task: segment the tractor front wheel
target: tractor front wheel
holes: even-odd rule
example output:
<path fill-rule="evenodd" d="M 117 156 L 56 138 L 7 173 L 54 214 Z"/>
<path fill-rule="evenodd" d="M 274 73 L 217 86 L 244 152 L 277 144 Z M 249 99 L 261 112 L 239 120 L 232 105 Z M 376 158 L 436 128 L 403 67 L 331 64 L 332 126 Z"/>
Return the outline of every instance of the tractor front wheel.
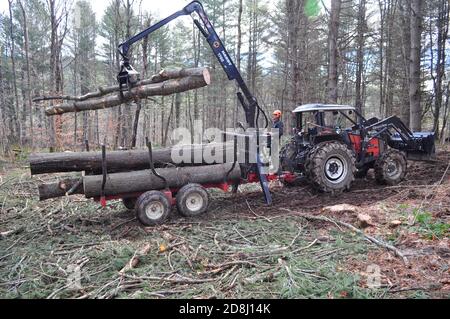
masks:
<path fill-rule="evenodd" d="M 401 182 L 405 177 L 407 172 L 407 161 L 405 155 L 401 152 L 397 150 L 392 149 L 387 151 L 376 160 L 375 165 L 375 176 L 378 183 L 392 186 L 397 184 Z"/>
<path fill-rule="evenodd" d="M 345 145 L 339 142 L 325 142 L 317 145 L 310 152 L 306 162 L 306 175 L 309 181 L 314 187 L 320 191 L 331 193 L 338 193 L 350 189 L 351 185 L 354 180 L 354 175 L 356 171 L 355 161 L 355 157 L 352 151 Z"/>

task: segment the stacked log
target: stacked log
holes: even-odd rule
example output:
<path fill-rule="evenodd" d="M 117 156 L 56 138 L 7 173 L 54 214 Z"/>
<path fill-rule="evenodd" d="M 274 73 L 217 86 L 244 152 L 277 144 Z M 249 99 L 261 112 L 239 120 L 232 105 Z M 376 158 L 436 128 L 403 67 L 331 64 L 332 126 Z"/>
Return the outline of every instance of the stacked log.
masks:
<path fill-rule="evenodd" d="M 104 196 L 118 195 L 126 193 L 138 193 L 150 190 L 164 190 L 166 186 L 170 188 L 180 188 L 188 183 L 211 184 L 218 184 L 226 181 L 231 182 L 238 181 L 241 175 L 240 166 L 229 163 L 224 164 L 210 165 L 195 167 L 178 167 L 158 169 L 158 173 L 166 179 L 167 183 L 157 176 L 153 174 L 151 170 L 147 170 L 127 172 L 108 174 L 104 190 Z M 101 195 L 101 191 L 103 179 L 101 175 L 87 176 L 83 177 L 84 193 L 87 198 L 98 197 Z"/>
<path fill-rule="evenodd" d="M 102 169 L 102 152 L 65 152 L 61 153 L 39 153 L 31 154 L 29 158 L 31 175 L 67 172 L 76 172 L 85 171 L 95 174 L 101 173 Z M 216 151 L 222 151 L 222 154 L 233 152 L 233 143 L 213 143 L 201 145 L 202 144 L 180 146 L 176 148 L 177 152 L 185 152 L 187 158 L 192 159 L 186 163 L 182 163 L 174 162 L 172 155 L 173 148 L 169 148 L 157 149 L 152 152 L 154 165 L 155 167 L 176 166 L 193 166 L 217 164 L 224 163 L 225 159 L 210 162 L 206 162 L 202 157 L 202 162 L 198 163 L 194 163 L 194 155 L 198 152 L 204 154 L 205 150 L 211 151 L 213 158 Z M 141 170 L 150 168 L 148 150 L 129 150 L 127 151 L 107 151 L 105 158 L 107 168 L 109 173 L 136 170 Z"/>
<path fill-rule="evenodd" d="M 188 183 L 212 184 L 237 181 L 241 177 L 240 165 L 225 161 L 231 159 L 224 154 L 232 154 L 234 148 L 232 143 L 213 143 L 202 145 L 187 145 L 176 148 L 176 152 L 187 152 L 185 158 L 195 159 L 194 153 L 208 151 L 208 153 L 223 152 L 224 156 L 217 156 L 215 161 L 207 162 L 202 157 L 203 161 L 199 163 L 188 162 L 184 163 L 175 163 L 171 156 L 174 148 L 166 148 L 152 151 L 153 163 L 157 173 L 167 179 L 167 184 L 150 170 L 149 154 L 148 150 L 115 151 L 106 152 L 105 158 L 107 173 L 104 196 L 144 192 L 148 190 L 159 190 L 167 187 L 178 188 Z M 87 197 L 96 197 L 100 196 L 103 181 L 102 168 L 102 152 L 68 152 L 66 153 L 45 153 L 33 154 L 29 157 L 31 174 L 44 174 L 70 172 L 85 172 L 84 176 L 77 178 L 65 178 L 57 182 L 38 185 L 39 199 L 43 200 L 75 194 L 83 194 Z"/>

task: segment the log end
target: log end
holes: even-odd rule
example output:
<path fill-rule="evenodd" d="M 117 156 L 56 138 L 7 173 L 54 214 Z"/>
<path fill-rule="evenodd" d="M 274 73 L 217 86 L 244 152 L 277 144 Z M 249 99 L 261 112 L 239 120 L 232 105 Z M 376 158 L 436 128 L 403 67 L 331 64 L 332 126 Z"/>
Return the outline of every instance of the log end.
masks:
<path fill-rule="evenodd" d="M 206 85 L 210 85 L 211 81 L 211 76 L 208 68 L 204 68 L 203 71 L 203 77 L 206 84 Z"/>

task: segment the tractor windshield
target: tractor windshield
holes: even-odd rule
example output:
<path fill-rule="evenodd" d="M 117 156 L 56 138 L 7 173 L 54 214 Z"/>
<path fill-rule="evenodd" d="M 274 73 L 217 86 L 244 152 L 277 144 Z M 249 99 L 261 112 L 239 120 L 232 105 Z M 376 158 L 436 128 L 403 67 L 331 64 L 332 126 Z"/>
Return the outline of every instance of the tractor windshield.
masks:
<path fill-rule="evenodd" d="M 335 129 L 343 129 L 351 127 L 355 125 L 354 118 L 355 117 L 352 111 L 344 111 L 342 112 L 336 111 L 325 112 L 325 118 L 324 116 L 325 126 L 327 127 Z"/>

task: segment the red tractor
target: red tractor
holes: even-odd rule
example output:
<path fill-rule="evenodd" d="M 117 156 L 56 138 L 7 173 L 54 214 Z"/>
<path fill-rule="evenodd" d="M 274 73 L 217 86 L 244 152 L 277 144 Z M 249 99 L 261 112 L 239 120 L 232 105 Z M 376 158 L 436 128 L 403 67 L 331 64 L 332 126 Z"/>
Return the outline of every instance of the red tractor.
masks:
<path fill-rule="evenodd" d="M 289 173 L 283 175 L 291 177 L 283 179 L 286 184 L 293 184 L 299 179 L 306 178 L 317 190 L 334 193 L 349 189 L 355 177 L 364 177 L 372 167 L 375 171 L 376 180 L 381 184 L 394 185 L 403 180 L 407 172 L 407 160 L 430 160 L 435 154 L 434 133 L 428 132 L 412 133 L 398 117 L 394 116 L 381 120 L 374 118 L 367 120 L 352 106 L 338 105 L 308 104 L 297 107 L 293 112 L 296 120 L 294 136 L 289 143 L 282 148 L 280 155 L 280 161 L 283 171 Z M 296 179 L 291 178 L 292 174 L 296 175 Z"/>

